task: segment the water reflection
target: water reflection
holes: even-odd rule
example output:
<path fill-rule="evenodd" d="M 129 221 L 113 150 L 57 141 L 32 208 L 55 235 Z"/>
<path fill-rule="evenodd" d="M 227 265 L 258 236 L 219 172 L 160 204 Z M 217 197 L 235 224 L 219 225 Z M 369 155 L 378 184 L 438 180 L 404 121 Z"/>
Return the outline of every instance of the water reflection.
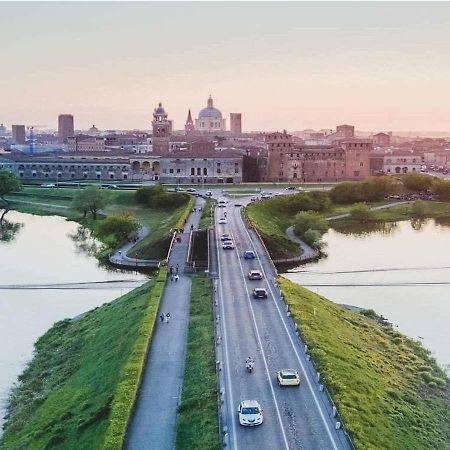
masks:
<path fill-rule="evenodd" d="M 391 234 L 398 228 L 398 224 L 395 222 L 369 222 L 367 223 L 357 223 L 341 226 L 333 230 L 338 233 L 346 235 L 364 236 L 368 235 L 372 233 Z"/>
<path fill-rule="evenodd" d="M 81 225 L 79 225 L 75 233 L 68 233 L 68 237 L 74 242 L 77 252 L 81 252 L 91 256 L 97 255 L 101 248 L 101 244 L 96 241 L 91 230 Z"/>
<path fill-rule="evenodd" d="M 6 214 L 10 211 L 6 209 L 0 214 L 0 242 L 11 242 L 16 236 L 23 225 L 23 223 L 17 222 L 13 222 L 6 219 Z"/>
<path fill-rule="evenodd" d="M 413 338 L 421 337 L 425 346 L 432 351 L 441 365 L 446 366 L 450 363 L 450 347 L 448 343 L 448 325 L 450 321 L 450 220 L 446 219 L 431 219 L 390 223 L 375 227 L 359 226 L 351 229 L 347 228 L 344 232 L 331 229 L 324 235 L 328 257 L 299 267 L 293 272 L 285 274 L 286 277 L 336 302 L 358 306 L 368 309 L 373 309 L 398 325 L 401 331 Z"/>

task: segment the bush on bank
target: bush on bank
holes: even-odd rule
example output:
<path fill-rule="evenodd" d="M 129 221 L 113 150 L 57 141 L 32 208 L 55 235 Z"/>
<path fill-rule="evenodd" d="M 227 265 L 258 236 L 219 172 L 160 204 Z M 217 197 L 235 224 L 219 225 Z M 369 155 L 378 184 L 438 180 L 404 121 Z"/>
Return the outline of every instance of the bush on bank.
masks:
<path fill-rule="evenodd" d="M 184 204 L 188 201 L 188 194 L 168 192 L 162 185 L 155 185 L 153 186 L 145 186 L 138 189 L 135 195 L 136 201 L 140 204 L 147 206 L 151 208 L 162 209 L 167 208 L 165 209 L 175 208 Z"/>
<path fill-rule="evenodd" d="M 140 373 L 140 359 L 153 325 L 153 317 L 157 311 L 164 272 L 161 271 L 157 283 L 153 280 L 112 302 L 97 308 L 76 319 L 60 321 L 36 341 L 33 359 L 19 378 L 19 383 L 14 389 L 9 400 L 8 416 L 0 446 L 4 450 L 26 449 L 31 450 L 58 449 L 63 450 L 84 449 L 95 450 L 103 448 L 104 435 L 117 437 L 117 433 L 111 432 L 123 427 L 128 406 L 132 401 Z"/>
<path fill-rule="evenodd" d="M 333 187 L 330 192 L 331 200 L 336 203 L 345 203 L 370 202 L 382 200 L 387 196 L 397 193 L 401 187 L 401 184 L 393 177 L 384 176 L 382 177 L 371 177 L 364 181 L 356 182 L 343 182 Z"/>
<path fill-rule="evenodd" d="M 372 312 L 360 314 L 346 310 L 338 305 L 281 277 L 279 281 L 285 298 L 289 305 L 292 316 L 298 325 L 313 358 L 343 418 L 344 422 L 358 449 L 371 450 L 412 450 L 447 449 L 450 441 L 450 387 L 448 378 L 421 344 L 388 327 L 381 326 L 371 319 Z"/>
<path fill-rule="evenodd" d="M 163 294 L 167 275 L 167 267 L 162 267 L 159 272 L 156 279 L 155 284 L 151 292 L 148 306 L 143 315 L 141 326 L 128 360 L 120 376 L 120 379 L 114 395 L 108 420 L 108 427 L 106 431 L 102 449 L 105 450 L 120 450 L 124 447 L 127 429 L 130 421 L 135 404 L 139 387 L 141 382 L 144 368 L 146 362 L 160 302 Z"/>

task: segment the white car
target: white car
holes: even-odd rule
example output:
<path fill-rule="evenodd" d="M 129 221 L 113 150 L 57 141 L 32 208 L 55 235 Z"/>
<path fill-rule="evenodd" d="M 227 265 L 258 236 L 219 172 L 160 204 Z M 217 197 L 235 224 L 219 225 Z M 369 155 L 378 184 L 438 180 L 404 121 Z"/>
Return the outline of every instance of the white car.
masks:
<path fill-rule="evenodd" d="M 227 222 L 226 218 L 223 217 L 219 219 L 218 222 L 220 224 L 226 224 Z"/>
<path fill-rule="evenodd" d="M 300 385 L 300 377 L 297 371 L 292 369 L 283 369 L 277 372 L 277 380 L 279 385 L 282 386 L 296 386 Z"/>
<path fill-rule="evenodd" d="M 254 426 L 261 425 L 263 421 L 262 409 L 259 403 L 255 400 L 243 400 L 239 405 L 238 409 L 239 423 L 244 426 Z"/>

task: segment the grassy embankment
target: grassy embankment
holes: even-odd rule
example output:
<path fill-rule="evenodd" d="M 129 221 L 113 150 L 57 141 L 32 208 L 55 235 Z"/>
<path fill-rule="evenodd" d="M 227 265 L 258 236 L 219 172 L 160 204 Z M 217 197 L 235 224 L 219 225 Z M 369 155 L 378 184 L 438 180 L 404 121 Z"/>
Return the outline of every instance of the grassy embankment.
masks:
<path fill-rule="evenodd" d="M 291 242 L 286 235 L 286 229 L 295 223 L 295 213 L 289 215 L 279 206 L 284 199 L 275 197 L 271 199 L 250 204 L 246 209 L 247 215 L 253 225 L 261 235 L 273 259 L 294 257 L 299 255 L 299 250 L 297 244 Z M 404 204 L 379 210 L 375 210 L 373 222 L 391 222 L 411 219 L 413 215 L 411 204 Z M 450 203 L 435 202 L 425 201 L 426 209 L 426 217 L 450 217 Z M 321 215 L 326 218 L 349 213 L 353 205 L 343 204 L 332 204 L 330 209 L 329 209 Z M 344 230 L 350 226 L 354 225 L 355 221 L 349 217 L 340 219 L 330 221 L 330 226 L 337 230 Z M 371 208 L 396 202 L 391 200 L 373 202 L 368 204 Z"/>
<path fill-rule="evenodd" d="M 61 449 L 120 449 L 117 445 L 104 446 L 105 435 L 116 437 L 125 429 L 135 396 L 158 308 L 166 271 L 162 270 L 156 279 L 102 307 L 96 308 L 78 319 L 59 321 L 36 342 L 34 357 L 19 379 L 19 383 L 10 397 L 10 413 L 0 447 L 5 450 L 22 448 L 28 450 Z"/>
<path fill-rule="evenodd" d="M 445 450 L 450 449 L 450 384 L 444 373 L 421 344 L 408 338 L 389 327 L 384 327 L 361 314 L 348 311 L 328 300 L 281 277 L 281 286 L 294 319 L 298 325 L 322 376 L 340 410 L 347 427 L 358 449 L 373 450 L 426 450 L 430 449 Z"/>
<path fill-rule="evenodd" d="M 185 216 L 185 212 L 192 204 L 192 197 L 189 197 L 191 203 L 171 209 L 156 209 L 143 206 L 137 203 L 135 197 L 135 191 L 107 191 L 109 196 L 108 204 L 104 209 L 105 215 L 129 212 L 135 215 L 141 224 L 150 228 L 151 233 L 133 249 L 129 252 L 129 256 L 145 259 L 162 259 L 166 257 L 171 238 L 170 230 L 176 227 L 180 218 Z M 60 215 L 79 222 L 95 232 L 98 221 L 90 219 L 82 219 L 79 213 L 71 209 L 73 197 L 79 190 L 70 188 L 46 189 L 29 187 L 25 187 L 22 192 L 8 196 L 12 208 L 22 212 L 43 215 Z"/>
<path fill-rule="evenodd" d="M 214 222 L 213 217 L 214 219 L 214 213 L 213 208 L 216 203 L 216 199 L 207 198 L 202 213 L 198 228 L 201 230 L 206 229 L 212 226 Z"/>
<path fill-rule="evenodd" d="M 409 203 L 373 211 L 373 218 L 369 221 L 374 223 L 379 222 L 394 222 L 408 220 L 414 218 L 412 203 Z M 446 218 L 450 217 L 450 203 L 444 202 L 424 201 L 426 212 L 423 218 Z M 338 231 L 343 230 L 355 224 L 355 221 L 350 217 L 330 221 L 330 226 L 331 226 Z"/>
<path fill-rule="evenodd" d="M 181 404 L 179 410 L 176 446 L 178 450 L 190 449 L 205 450 L 215 450 L 220 448 L 217 396 L 217 386 L 215 364 L 213 302 L 212 297 L 212 283 L 210 279 L 201 277 L 193 277 L 192 284 L 189 329 L 188 334 L 186 363 Z"/>

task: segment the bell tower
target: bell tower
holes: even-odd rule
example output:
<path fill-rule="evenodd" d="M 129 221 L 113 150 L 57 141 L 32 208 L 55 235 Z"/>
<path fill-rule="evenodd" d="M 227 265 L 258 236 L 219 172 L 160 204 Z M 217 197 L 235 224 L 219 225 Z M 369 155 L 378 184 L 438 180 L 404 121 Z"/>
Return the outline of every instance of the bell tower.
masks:
<path fill-rule="evenodd" d="M 168 120 L 168 115 L 160 102 L 155 110 L 154 108 L 152 125 L 153 135 L 152 139 L 153 143 L 153 151 L 158 153 L 165 152 L 169 151 L 169 145 L 170 137 L 172 133 L 172 121 Z"/>

